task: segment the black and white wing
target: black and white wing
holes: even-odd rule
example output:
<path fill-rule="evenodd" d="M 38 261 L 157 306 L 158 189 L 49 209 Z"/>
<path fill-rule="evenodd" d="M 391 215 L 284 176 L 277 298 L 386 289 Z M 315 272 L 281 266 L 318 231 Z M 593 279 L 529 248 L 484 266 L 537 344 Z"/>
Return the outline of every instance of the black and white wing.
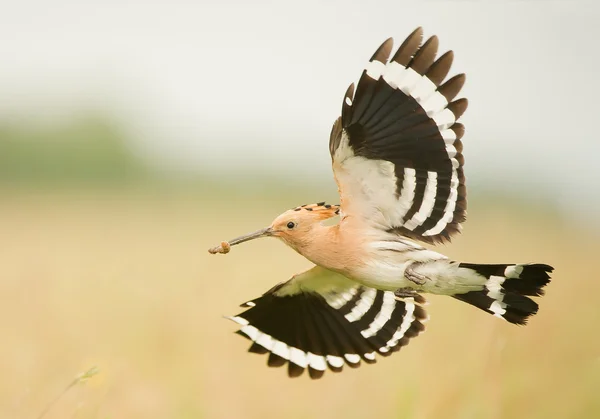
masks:
<path fill-rule="evenodd" d="M 363 361 L 369 363 L 376 362 L 376 353 L 385 356 L 397 351 L 424 330 L 425 310 L 419 305 L 425 300 L 417 294 L 402 298 L 396 296 L 394 292 L 365 287 L 341 275 L 320 267 L 316 266 L 273 288 L 259 298 L 242 304 L 247 310 L 230 318 L 242 328 L 237 332 L 253 341 L 249 352 L 268 353 L 268 366 L 282 366 L 288 364 L 288 376 L 298 376 L 307 368 L 311 378 L 320 378 L 326 369 L 340 372 L 345 364 L 355 368 Z"/>
<path fill-rule="evenodd" d="M 354 84 L 347 89 L 342 108 L 342 115 L 334 124 L 330 139 L 330 150 L 335 178 L 340 192 L 342 213 L 360 217 L 376 227 L 430 243 L 447 241 L 458 231 L 466 215 L 466 195 L 461 138 L 464 132 L 464 126 L 456 121 L 467 108 L 467 99 L 454 100 L 465 82 L 464 74 L 457 75 L 444 82 L 453 61 L 453 52 L 449 51 L 436 59 L 438 40 L 434 35 L 422 44 L 422 28 L 417 28 L 404 42 L 390 59 L 393 41 L 389 39 L 376 51 L 362 75 L 354 92 Z"/>

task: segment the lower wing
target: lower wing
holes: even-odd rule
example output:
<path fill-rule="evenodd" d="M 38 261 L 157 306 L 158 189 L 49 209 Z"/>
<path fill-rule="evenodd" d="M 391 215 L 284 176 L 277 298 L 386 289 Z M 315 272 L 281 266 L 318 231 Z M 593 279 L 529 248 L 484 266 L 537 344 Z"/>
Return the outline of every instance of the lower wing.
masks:
<path fill-rule="evenodd" d="M 376 362 L 375 353 L 385 356 L 397 351 L 424 330 L 425 310 L 420 306 L 425 300 L 417 294 L 399 299 L 392 291 L 384 291 L 363 286 L 335 272 L 317 266 L 294 277 L 286 282 L 279 284 L 260 297 L 243 304 L 248 310 L 229 318 L 241 326 L 239 333 L 253 341 L 249 351 L 260 353 L 269 353 L 268 366 L 288 366 L 288 373 L 290 377 L 299 376 L 307 368 L 311 378 L 320 378 L 328 367 L 337 372 L 342 370 L 345 363 L 351 367 L 358 367 L 362 360 L 368 363 Z"/>

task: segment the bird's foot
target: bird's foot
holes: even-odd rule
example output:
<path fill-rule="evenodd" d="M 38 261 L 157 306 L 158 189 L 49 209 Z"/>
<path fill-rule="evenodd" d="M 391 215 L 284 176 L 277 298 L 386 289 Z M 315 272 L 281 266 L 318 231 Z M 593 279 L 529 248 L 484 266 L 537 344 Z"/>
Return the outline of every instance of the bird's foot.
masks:
<path fill-rule="evenodd" d="M 394 291 L 394 295 L 397 297 L 402 298 L 409 298 L 417 296 L 418 294 L 414 289 L 406 287 L 407 288 L 400 288 Z"/>
<path fill-rule="evenodd" d="M 425 276 L 417 272 L 416 272 L 415 268 L 421 265 L 421 263 L 419 262 L 413 262 L 405 269 L 405 273 L 404 274 L 407 279 L 413 282 L 418 285 L 424 285 L 429 279 Z"/>
<path fill-rule="evenodd" d="M 426 305 L 427 303 L 426 299 L 420 294 L 415 290 L 411 288 L 406 287 L 404 288 L 400 288 L 394 291 L 395 298 L 396 297 L 401 299 L 404 298 L 413 298 L 415 302 L 422 305 Z"/>

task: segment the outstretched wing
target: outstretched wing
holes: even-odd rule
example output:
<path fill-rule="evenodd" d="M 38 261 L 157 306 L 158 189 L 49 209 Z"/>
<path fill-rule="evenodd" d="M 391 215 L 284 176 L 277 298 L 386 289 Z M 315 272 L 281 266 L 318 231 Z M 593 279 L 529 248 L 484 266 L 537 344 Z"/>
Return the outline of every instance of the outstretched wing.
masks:
<path fill-rule="evenodd" d="M 376 353 L 386 356 L 406 345 L 410 338 L 417 336 L 424 329 L 425 311 L 419 304 L 425 301 L 419 294 L 406 298 L 397 298 L 392 291 L 383 291 L 365 287 L 343 276 L 323 268 L 316 266 L 273 288 L 260 297 L 243 304 L 248 310 L 229 318 L 241 326 L 239 333 L 253 341 L 250 352 L 269 353 L 268 366 L 281 366 L 288 364 L 288 376 L 298 376 L 307 368 L 311 378 L 320 378 L 328 367 L 334 371 L 342 371 L 344 364 L 357 368 L 362 360 L 368 363 L 376 362 Z"/>
<path fill-rule="evenodd" d="M 344 98 L 341 117 L 334 124 L 330 139 L 330 150 L 335 178 L 340 192 L 342 213 L 361 218 L 379 228 L 430 243 L 448 241 L 453 234 L 459 231 L 466 214 L 466 195 L 461 138 L 464 132 L 463 124 L 455 123 L 467 108 L 467 99 L 453 100 L 464 84 L 465 77 L 462 73 L 444 82 L 453 61 L 453 52 L 449 51 L 437 59 L 438 39 L 434 35 L 422 45 L 422 29 L 418 28 L 408 37 L 388 62 L 393 42 L 390 38 L 376 51 L 364 71 L 354 93 L 354 85 L 350 86 Z"/>

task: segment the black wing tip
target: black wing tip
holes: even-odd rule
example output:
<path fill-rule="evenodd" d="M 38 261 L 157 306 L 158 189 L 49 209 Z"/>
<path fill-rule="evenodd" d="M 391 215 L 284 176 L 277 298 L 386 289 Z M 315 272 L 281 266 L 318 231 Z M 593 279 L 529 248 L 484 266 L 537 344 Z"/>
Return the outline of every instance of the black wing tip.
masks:
<path fill-rule="evenodd" d="M 309 373 L 309 377 L 313 380 L 322 378 L 325 372 L 325 370 L 319 370 L 312 368 L 309 367 L 308 369 Z"/>
<path fill-rule="evenodd" d="M 296 378 L 300 376 L 304 373 L 305 369 L 304 367 L 299 366 L 292 362 L 288 362 L 288 368 L 287 373 L 288 371 L 288 377 L 292 378 Z"/>
<path fill-rule="evenodd" d="M 351 100 L 354 94 L 355 87 L 355 83 L 353 81 L 348 87 L 345 93 L 345 98 L 350 98 Z"/>
<path fill-rule="evenodd" d="M 268 357 L 267 364 L 270 367 L 275 367 L 275 368 L 284 366 L 288 361 L 284 358 L 271 352 L 270 352 Z M 268 352 L 266 349 L 264 350 Z"/>
<path fill-rule="evenodd" d="M 414 56 L 409 65 L 412 69 L 422 76 L 426 74 L 435 61 L 439 46 L 439 39 L 437 36 L 433 35 L 421 46 Z"/>
<path fill-rule="evenodd" d="M 449 50 L 436 59 L 427 72 L 426 75 L 438 88 L 447 76 L 451 68 L 452 64 L 454 60 L 454 52 L 451 50 Z"/>
<path fill-rule="evenodd" d="M 254 300 L 256 304 L 242 313 L 228 318 L 242 327 L 235 333 L 252 342 L 247 351 L 263 355 L 268 354 L 266 362 L 269 367 L 281 367 L 288 364 L 287 370 L 290 377 L 300 376 L 306 368 L 311 379 L 320 379 L 328 368 L 333 372 L 341 372 L 344 366 L 353 369 L 363 364 L 371 364 L 377 362 L 376 354 L 387 356 L 395 352 L 424 330 L 423 322 L 427 316 L 424 309 L 418 304 L 426 302 L 419 294 L 403 295 L 407 298 L 395 298 L 391 316 L 382 328 L 372 332 L 370 337 L 365 337 L 364 331 L 371 327 L 373 317 L 383 308 L 385 291 L 369 289 L 359 286 L 349 299 L 340 307 L 335 301 L 338 296 L 330 300 L 319 294 L 312 293 L 283 298 L 271 295 Z M 365 298 L 372 299 L 370 308 L 352 321 L 347 315 Z M 406 316 L 412 305 L 412 314 L 410 318 Z M 386 352 L 380 350 L 387 346 Z"/>
<path fill-rule="evenodd" d="M 393 61 L 405 66 L 409 64 L 410 61 L 418 50 L 422 42 L 424 33 L 423 28 L 419 26 L 408 35 L 402 43 L 392 58 L 392 62 Z"/>
<path fill-rule="evenodd" d="M 370 61 L 378 61 L 384 63 L 386 63 L 391 53 L 393 46 L 393 38 L 389 37 L 382 43 L 371 57 Z"/>
<path fill-rule="evenodd" d="M 438 87 L 437 91 L 445 97 L 448 102 L 451 102 L 459 93 L 463 87 L 466 80 L 466 76 L 463 72 L 455 75 Z"/>
<path fill-rule="evenodd" d="M 451 176 L 458 176 L 459 184 L 455 189 L 455 206 L 450 221 L 433 231 L 433 229 L 446 213 L 438 210 L 418 226 L 405 231 L 403 235 L 429 244 L 445 244 L 451 242 L 451 237 L 460 232 L 460 225 L 466 218 L 466 190 L 464 186 L 462 144 L 460 140 L 464 134 L 464 126 L 457 122 L 467 110 L 469 101 L 465 98 L 454 99 L 460 94 L 466 79 L 465 74 L 458 74 L 445 81 L 454 59 L 454 51 L 446 51 L 438 57 L 439 38 L 434 34 L 423 43 L 423 28 L 418 26 L 403 42 L 393 56 L 392 61 L 406 68 L 410 68 L 413 72 L 395 74 L 395 64 L 382 73 L 379 66 L 371 66 L 361 76 L 353 98 L 345 97 L 341 127 L 337 127 L 335 145 L 339 145 L 342 132 L 346 131 L 348 143 L 355 155 L 373 160 L 386 160 L 394 164 L 397 179 L 401 178 L 403 171 L 409 168 L 421 173 L 433 172 L 444 175 L 444 184 L 437 186 L 435 209 L 447 200 Z M 403 221 L 395 226 L 402 226 L 426 204 L 423 199 L 426 178 L 418 180 L 417 195 L 412 200 L 411 208 Z M 389 43 L 385 41 L 372 59 L 384 61 Z M 396 190 L 397 197 L 402 197 L 402 183 L 397 181 Z M 423 82 L 423 78 L 430 78 L 431 83 Z M 423 235 L 430 230 L 436 234 Z M 428 141 L 416 141 L 425 137 Z M 449 143 L 449 136 L 455 139 Z M 421 75 L 418 80 L 414 73 Z M 413 74 L 409 78 L 404 74 Z"/>
<path fill-rule="evenodd" d="M 407 44 L 417 42 L 419 46 L 421 44 L 424 37 L 424 30 L 422 26 L 417 26 L 405 39 L 399 48 L 406 47 Z"/>

